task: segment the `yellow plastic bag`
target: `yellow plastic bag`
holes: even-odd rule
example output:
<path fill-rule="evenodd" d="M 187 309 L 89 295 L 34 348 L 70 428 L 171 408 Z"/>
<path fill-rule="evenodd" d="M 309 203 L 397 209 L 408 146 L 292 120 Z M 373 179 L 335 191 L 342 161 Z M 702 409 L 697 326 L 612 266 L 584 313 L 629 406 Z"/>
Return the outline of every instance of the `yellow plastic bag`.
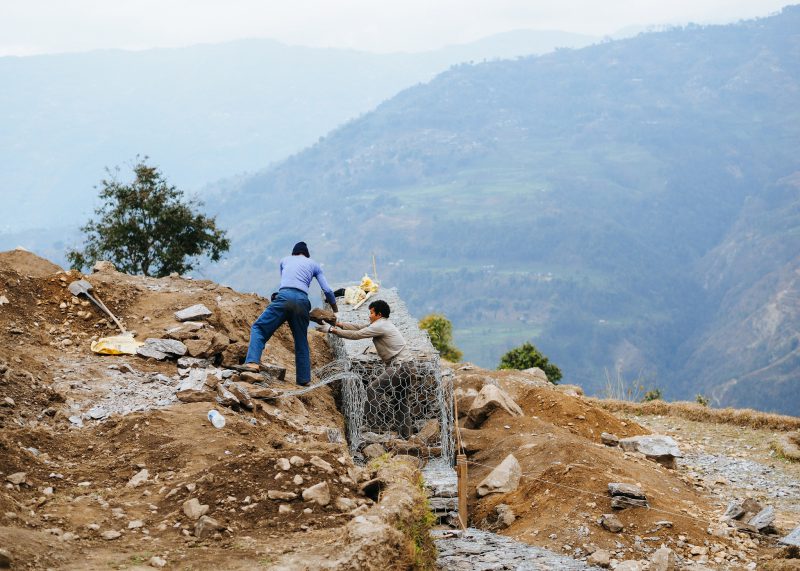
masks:
<path fill-rule="evenodd" d="M 360 285 L 361 289 L 365 292 L 377 292 L 379 288 L 379 284 L 375 282 L 366 274 L 362 278 Z"/>
<path fill-rule="evenodd" d="M 91 350 L 96 353 L 110 355 L 119 355 L 124 354 L 135 355 L 138 348 L 145 344 L 137 341 L 131 335 L 121 335 L 101 338 L 91 343 Z"/>

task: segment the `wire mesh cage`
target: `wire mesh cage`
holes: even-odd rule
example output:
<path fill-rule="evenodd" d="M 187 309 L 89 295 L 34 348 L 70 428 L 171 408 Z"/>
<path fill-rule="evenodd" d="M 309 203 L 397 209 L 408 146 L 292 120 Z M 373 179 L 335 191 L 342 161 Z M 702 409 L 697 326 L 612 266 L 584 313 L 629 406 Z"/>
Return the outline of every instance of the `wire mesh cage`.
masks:
<path fill-rule="evenodd" d="M 439 356 L 431 344 L 426 332 L 419 329 L 416 321 L 408 315 L 395 290 L 383 290 L 374 299 L 384 299 L 392 308 L 391 319 L 402 333 L 409 346 L 409 358 L 385 364 L 370 350 L 371 343 L 357 343 L 328 334 L 328 339 L 338 363 L 347 363 L 347 374 L 339 385 L 337 399 L 345 416 L 348 443 L 355 458 L 374 455 L 382 450 L 415 456 L 428 460 L 442 460 L 449 464 L 454 459 L 452 399 L 452 378 L 442 374 Z M 340 319 L 367 323 L 366 311 L 359 312 L 346 306 L 340 309 Z M 380 445 L 366 450 L 372 444 Z"/>

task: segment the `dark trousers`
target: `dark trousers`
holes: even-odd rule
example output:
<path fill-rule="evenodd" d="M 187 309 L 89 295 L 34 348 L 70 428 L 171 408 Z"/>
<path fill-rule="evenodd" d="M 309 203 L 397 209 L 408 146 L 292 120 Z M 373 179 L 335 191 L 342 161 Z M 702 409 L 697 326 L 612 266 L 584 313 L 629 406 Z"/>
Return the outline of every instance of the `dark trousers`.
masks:
<path fill-rule="evenodd" d="M 390 409 L 385 416 L 390 416 L 389 425 L 395 429 L 403 439 L 409 438 L 413 431 L 413 425 L 409 401 L 410 389 L 414 379 L 413 367 L 407 362 L 394 363 L 390 362 L 383 373 L 368 384 L 366 388 L 367 403 L 372 403 L 376 406 L 382 406 L 384 399 Z"/>
<path fill-rule="evenodd" d="M 307 334 L 310 319 L 309 314 L 311 307 L 306 293 L 294 288 L 281 288 L 276 297 L 252 326 L 248 351 L 245 363 L 259 363 L 262 353 L 267 342 L 281 324 L 288 321 L 294 341 L 295 348 L 296 382 L 301 385 L 309 384 L 311 378 L 310 355 Z"/>

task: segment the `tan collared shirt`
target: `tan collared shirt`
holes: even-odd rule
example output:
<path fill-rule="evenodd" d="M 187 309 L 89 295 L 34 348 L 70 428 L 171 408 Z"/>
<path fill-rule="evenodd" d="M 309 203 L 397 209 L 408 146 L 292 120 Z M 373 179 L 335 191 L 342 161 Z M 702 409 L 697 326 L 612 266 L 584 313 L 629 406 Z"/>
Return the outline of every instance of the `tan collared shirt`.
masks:
<path fill-rule="evenodd" d="M 335 327 L 332 333 L 345 339 L 356 340 L 372 338 L 377 354 L 385 364 L 396 358 L 403 359 L 408 356 L 407 345 L 402 335 L 393 323 L 385 318 L 381 318 L 366 325 L 343 323 Z"/>

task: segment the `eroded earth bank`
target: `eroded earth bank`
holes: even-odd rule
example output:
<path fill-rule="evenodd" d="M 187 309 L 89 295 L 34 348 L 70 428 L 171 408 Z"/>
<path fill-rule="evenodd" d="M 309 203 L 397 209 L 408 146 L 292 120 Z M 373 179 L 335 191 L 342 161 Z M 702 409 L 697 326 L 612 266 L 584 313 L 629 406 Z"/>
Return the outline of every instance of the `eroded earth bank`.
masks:
<path fill-rule="evenodd" d="M 419 460 L 390 452 L 363 466 L 354 463 L 343 436 L 347 432 L 335 399 L 335 384 L 292 396 L 274 396 L 295 389 L 291 334 L 283 327 L 270 342 L 265 358 L 279 374 L 249 376 L 231 369 L 243 358 L 251 324 L 268 301 L 211 282 L 173 277 L 157 279 L 123 275 L 106 264 L 88 276 L 64 270 L 26 251 L 0 252 L 0 565 L 16 569 L 424 569 L 558 569 L 556 557 L 569 557 L 579 569 L 597 566 L 624 569 L 797 569 L 791 548 L 775 542 L 800 524 L 798 466 L 775 456 L 768 442 L 800 428 L 790 417 L 759 428 L 634 409 L 613 410 L 566 387 L 554 388 L 536 372 L 497 372 L 460 364 L 452 365 L 463 452 L 468 456 L 470 525 L 483 531 L 437 541 L 441 553 L 437 562 Z M 91 341 L 118 333 L 115 325 L 87 300 L 71 295 L 68 285 L 82 277 L 138 340 L 153 338 L 179 341 L 188 351 L 182 356 L 99 355 L 90 350 Z M 616 445 L 615 441 L 653 433 L 673 436 L 681 454 L 676 460 L 659 463 L 641 451 Z M 309 331 L 314 368 L 333 360 L 323 334 Z M 515 550 L 522 544 L 544 549 L 548 559 L 504 559 L 504 549 Z M 196 320 L 180 322 L 175 313 L 200 303 L 210 311 Z M 760 529 L 749 523 L 756 507 L 774 510 L 771 523 Z M 511 482 L 486 478 L 512 455 Z M 222 411 L 227 423 L 219 430 L 206 418 L 210 407 Z M 723 519 L 731 504 L 742 505 L 745 513 Z M 490 392 L 503 403 L 485 407 Z M 450 533 L 441 523 L 433 537 Z"/>

